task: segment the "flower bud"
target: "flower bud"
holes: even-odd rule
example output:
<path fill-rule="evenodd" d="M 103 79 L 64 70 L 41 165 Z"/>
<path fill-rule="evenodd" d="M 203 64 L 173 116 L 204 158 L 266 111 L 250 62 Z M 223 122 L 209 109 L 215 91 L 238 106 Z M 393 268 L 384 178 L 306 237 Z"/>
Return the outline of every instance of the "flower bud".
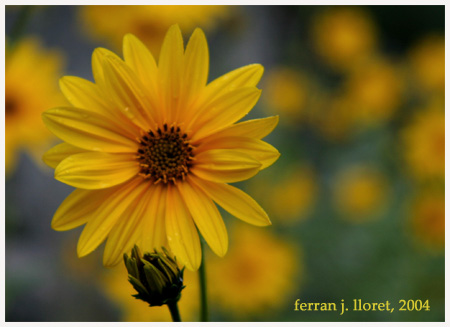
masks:
<path fill-rule="evenodd" d="M 160 306 L 172 302 L 176 303 L 180 299 L 182 289 L 186 286 L 183 286 L 183 275 L 184 267 L 180 270 L 175 259 L 166 248 L 162 248 L 162 253 L 155 250 L 151 253 L 146 253 L 142 256 L 138 247 L 135 245 L 131 253 L 131 257 L 124 253 L 124 260 L 128 273 L 129 281 L 138 293 L 132 296 L 138 299 L 145 301 L 151 306 Z"/>

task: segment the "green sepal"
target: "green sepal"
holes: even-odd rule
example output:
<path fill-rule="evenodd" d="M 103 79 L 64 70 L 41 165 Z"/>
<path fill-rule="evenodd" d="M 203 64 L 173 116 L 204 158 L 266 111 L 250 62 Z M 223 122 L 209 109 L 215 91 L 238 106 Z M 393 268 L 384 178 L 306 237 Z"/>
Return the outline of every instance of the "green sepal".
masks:
<path fill-rule="evenodd" d="M 164 288 L 167 283 L 167 278 L 165 281 L 164 277 L 159 270 L 154 267 L 153 265 L 149 264 L 148 265 L 144 265 L 143 269 L 146 276 L 146 279 L 150 288 L 151 288 L 153 292 L 156 292 L 160 294 L 162 293 Z"/>
<path fill-rule="evenodd" d="M 128 279 L 129 281 L 138 293 L 143 293 L 149 295 L 148 291 L 146 289 L 139 280 L 130 275 L 128 275 L 129 279 Z"/>

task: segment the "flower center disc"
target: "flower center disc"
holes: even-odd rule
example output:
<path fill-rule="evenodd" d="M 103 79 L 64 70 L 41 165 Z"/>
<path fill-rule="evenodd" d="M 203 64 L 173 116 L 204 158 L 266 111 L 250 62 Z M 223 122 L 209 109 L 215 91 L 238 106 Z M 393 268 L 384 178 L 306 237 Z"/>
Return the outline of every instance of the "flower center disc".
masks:
<path fill-rule="evenodd" d="M 6 97 L 5 100 L 5 112 L 6 116 L 11 116 L 17 112 L 17 101 L 14 99 L 10 97 Z"/>
<path fill-rule="evenodd" d="M 189 142 L 186 134 L 180 134 L 180 127 L 174 127 L 168 128 L 167 124 L 164 124 L 163 129 L 158 128 L 156 132 L 148 131 L 140 140 L 140 146 L 138 150 L 138 158 L 141 168 L 140 175 L 147 179 L 152 178 L 155 184 L 162 182 L 166 183 L 171 182 L 175 184 L 178 179 L 184 180 L 186 175 L 189 171 L 193 157 L 192 153 L 193 147 Z"/>

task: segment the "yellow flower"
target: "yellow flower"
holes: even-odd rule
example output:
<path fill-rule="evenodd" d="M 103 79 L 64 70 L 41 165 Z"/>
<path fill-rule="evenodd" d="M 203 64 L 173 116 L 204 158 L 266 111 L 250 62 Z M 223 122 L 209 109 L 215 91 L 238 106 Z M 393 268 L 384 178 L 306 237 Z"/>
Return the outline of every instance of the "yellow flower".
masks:
<path fill-rule="evenodd" d="M 156 322 L 163 321 L 168 322 L 172 321 L 168 308 L 166 306 L 154 307 L 149 307 L 148 304 L 142 301 L 137 301 L 132 295 L 137 293 L 127 280 L 127 271 L 123 264 L 111 269 L 106 270 L 99 280 L 101 286 L 112 301 L 118 306 L 121 313 L 121 321 L 142 322 L 151 321 Z M 198 321 L 199 287 L 197 274 L 190 271 L 184 271 L 184 284 L 187 286 L 183 289 L 181 297 L 178 304 L 182 321 Z"/>
<path fill-rule="evenodd" d="M 266 87 L 266 91 L 263 98 L 269 107 L 271 112 L 282 113 L 284 118 L 283 122 L 287 124 L 296 124 L 305 113 L 304 110 L 309 96 L 308 84 L 306 78 L 292 68 L 288 67 L 279 67 L 270 71 L 266 79 L 265 85 Z"/>
<path fill-rule="evenodd" d="M 333 199 L 336 205 L 337 210 L 340 212 L 342 219 L 352 222 L 364 222 L 377 218 L 384 207 L 383 206 L 387 199 L 388 187 L 387 181 L 383 174 L 371 167 L 358 165 L 351 166 L 338 173 L 334 182 L 333 195 Z"/>
<path fill-rule="evenodd" d="M 311 114 L 311 118 L 313 125 L 317 126 L 318 130 L 322 133 L 324 137 L 330 141 L 340 141 L 344 140 L 356 132 L 355 126 L 357 121 L 357 116 L 355 112 L 356 109 L 351 101 L 349 97 L 340 95 L 338 96 L 327 95 L 321 103 L 314 110 Z"/>
<path fill-rule="evenodd" d="M 323 100 L 314 107 L 310 114 L 311 120 L 328 140 L 339 141 L 355 135 L 365 129 L 378 126 L 391 120 L 402 104 L 405 84 L 401 70 L 384 58 L 371 58 L 363 62 L 366 64 L 356 66 L 346 77 L 341 89 L 334 94 L 323 96 Z"/>
<path fill-rule="evenodd" d="M 339 70 L 346 70 L 352 67 L 369 54 L 373 53 L 377 40 L 376 29 L 370 17 L 363 9 L 355 7 L 332 7 L 319 14 L 315 19 L 312 26 L 314 43 L 317 53 L 332 67 Z"/>
<path fill-rule="evenodd" d="M 410 212 L 411 216 L 410 221 L 413 233 L 422 244 L 433 250 L 443 250 L 445 246 L 445 200 L 444 193 L 436 190 L 429 191 L 425 191 L 414 199 Z"/>
<path fill-rule="evenodd" d="M 211 301 L 224 312 L 231 313 L 240 318 L 253 319 L 260 319 L 264 315 L 270 315 L 285 307 L 291 295 L 302 282 L 303 277 L 302 264 L 302 252 L 280 238 L 260 229 L 246 227 L 234 230 L 233 248 L 225 259 L 219 260 L 215 258 L 209 261 L 207 266 L 208 282 L 211 286 L 208 290 L 211 297 Z"/>
<path fill-rule="evenodd" d="M 82 20 L 85 24 L 85 29 L 98 38 L 104 38 L 118 48 L 121 46 L 123 36 L 127 33 L 131 33 L 135 35 L 156 55 L 158 55 L 162 41 L 167 30 L 171 25 L 177 23 L 184 33 L 192 32 L 195 27 L 199 26 L 206 30 L 212 30 L 218 23 L 229 15 L 229 7 L 216 5 L 155 5 L 151 6 L 139 5 L 127 5 L 117 6 L 113 5 L 111 6 L 85 6 L 81 7 L 81 16 Z M 116 23 L 120 20 L 120 24 Z"/>
<path fill-rule="evenodd" d="M 439 178 L 437 179 L 444 179 L 445 173 L 445 121 L 444 104 L 439 102 L 433 102 L 424 110 L 417 112 L 409 123 L 403 130 L 401 134 L 403 146 L 403 152 L 407 167 L 412 176 L 420 180 Z"/>
<path fill-rule="evenodd" d="M 86 224 L 78 243 L 77 252 L 80 257 L 88 254 L 107 238 L 103 263 L 108 266 L 120 263 L 123 252 L 129 252 L 135 243 L 144 251 L 150 251 L 167 243 L 178 260 L 190 270 L 196 270 L 202 261 L 198 229 L 213 251 L 220 256 L 225 255 L 228 245 L 227 232 L 221 216 L 214 202 L 236 217 L 254 225 L 265 226 L 271 224 L 267 214 L 249 195 L 228 184 L 248 179 L 277 160 L 279 152 L 261 139 L 273 130 L 278 121 L 278 116 L 236 123 L 250 111 L 257 102 L 261 91 L 255 87 L 263 73 L 262 65 L 254 64 L 237 69 L 207 84 L 209 57 L 206 39 L 201 29 L 195 30 L 185 50 L 180 29 L 174 24 L 169 30 L 163 44 L 159 61 L 157 66 L 149 50 L 135 37 L 129 33 L 124 39 L 124 61 L 109 50 L 98 48 L 93 53 L 93 71 L 95 83 L 80 78 L 67 76 L 61 80 L 61 89 L 73 106 L 50 109 L 42 116 L 48 128 L 65 142 L 49 150 L 44 157 L 47 164 L 55 168 L 55 178 L 77 188 L 61 205 L 53 218 L 52 227 L 57 230 L 67 230 Z"/>
<path fill-rule="evenodd" d="M 445 40 L 443 36 L 432 35 L 425 38 L 418 43 L 410 52 L 409 59 L 410 57 L 410 68 L 419 86 L 420 90 L 431 92 L 435 91 L 441 94 L 443 94 L 445 90 Z"/>
<path fill-rule="evenodd" d="M 401 72 L 395 65 L 384 59 L 378 58 L 368 60 L 364 65 L 359 66 L 351 73 L 345 86 L 346 90 L 346 95 L 354 108 L 354 113 L 358 125 L 374 125 L 388 121 L 400 106 L 402 98 L 402 94 L 404 85 Z"/>
<path fill-rule="evenodd" d="M 53 137 L 45 127 L 40 118 L 43 111 L 48 107 L 65 104 L 64 100 L 57 88 L 57 80 L 60 75 L 61 57 L 58 53 L 42 49 L 37 39 L 29 38 L 23 40 L 10 49 L 8 42 L 6 46 L 5 75 L 5 158 L 6 174 L 10 173 L 14 168 L 18 153 L 22 148 L 39 161 L 42 154 L 51 144 Z"/>
<path fill-rule="evenodd" d="M 316 199 L 318 188 L 315 171 L 310 167 L 306 166 L 286 168 L 284 173 L 277 172 L 278 176 L 275 180 L 273 174 L 266 174 L 265 178 L 260 178 L 251 183 L 251 189 L 256 199 L 264 200 L 266 206 L 270 216 L 275 217 L 278 222 L 290 222 L 305 219 L 310 212 Z M 272 184 L 271 188 L 267 188 L 263 184 L 267 185 Z"/>

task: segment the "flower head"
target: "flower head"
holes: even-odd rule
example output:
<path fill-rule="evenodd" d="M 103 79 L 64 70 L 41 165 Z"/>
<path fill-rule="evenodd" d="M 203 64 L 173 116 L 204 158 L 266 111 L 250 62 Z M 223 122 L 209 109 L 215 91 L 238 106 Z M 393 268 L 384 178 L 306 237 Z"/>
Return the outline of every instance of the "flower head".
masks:
<path fill-rule="evenodd" d="M 6 43 L 5 74 L 5 156 L 6 173 L 12 172 L 19 150 L 25 149 L 33 157 L 40 158 L 44 150 L 50 146 L 53 138 L 39 118 L 45 108 L 66 103 L 57 89 L 57 79 L 60 74 L 62 57 L 57 52 L 44 50 L 40 45 L 37 39 L 31 38 L 26 38 L 17 43 L 11 49 L 10 44 Z"/>
<path fill-rule="evenodd" d="M 445 111 L 443 102 L 437 101 L 429 104 L 428 107 L 415 113 L 412 117 L 410 122 L 405 126 L 401 132 L 401 139 L 403 147 L 403 154 L 407 170 L 412 176 L 418 180 L 425 180 L 430 179 L 443 180 L 445 176 Z"/>
<path fill-rule="evenodd" d="M 303 282 L 304 274 L 303 267 L 303 254 L 300 248 L 264 230 L 246 227 L 235 230 L 233 234 L 233 246 L 230 250 L 229 256 L 222 260 L 214 260 L 208 261 L 208 282 L 215 286 L 210 288 L 211 299 L 217 303 L 229 315 L 233 315 L 239 319 L 253 317 L 269 316 L 286 305 L 286 301 L 289 297 Z M 296 283 L 291 282 L 295 279 Z"/>
<path fill-rule="evenodd" d="M 353 111 L 355 116 L 356 124 L 365 126 L 376 125 L 389 121 L 400 107 L 403 99 L 404 84 L 404 80 L 400 69 L 388 60 L 383 58 L 372 58 L 371 60 L 367 60 L 364 64 L 356 68 L 351 72 L 344 88 L 344 93 L 349 99 L 355 109 Z"/>
<path fill-rule="evenodd" d="M 341 7 L 330 7 L 320 13 L 313 22 L 312 30 L 316 51 L 324 60 L 328 64 L 335 69 L 344 71 L 349 69 L 374 51 L 377 41 L 377 35 L 375 26 L 370 16 L 365 10 L 355 7 Z"/>
<path fill-rule="evenodd" d="M 65 142 L 46 152 L 43 160 L 55 169 L 55 178 L 77 188 L 61 205 L 53 218 L 52 227 L 57 230 L 68 230 L 86 223 L 78 243 L 78 255 L 83 256 L 88 254 L 107 238 L 104 256 L 104 265 L 113 265 L 119 263 L 123 253 L 128 252 L 135 243 L 145 251 L 168 244 L 177 259 L 189 269 L 194 270 L 199 267 L 201 259 L 200 242 L 197 229 L 215 253 L 220 256 L 225 255 L 228 245 L 226 228 L 215 203 L 236 217 L 254 225 L 263 226 L 271 224 L 267 214 L 249 195 L 228 184 L 248 179 L 277 160 L 279 152 L 261 139 L 273 130 L 279 120 L 277 116 L 237 123 L 255 106 L 261 91 L 255 87 L 262 75 L 263 67 L 257 64 L 239 68 L 207 84 L 209 62 L 208 47 L 202 29 L 196 29 L 190 39 L 185 50 L 180 29 L 176 24 L 167 31 L 157 65 L 150 52 L 137 38 L 129 34 L 124 37 L 124 60 L 104 48 L 95 49 L 93 56 L 93 71 L 95 83 L 79 78 L 67 76 L 61 80 L 61 89 L 73 107 L 49 109 L 43 116 L 44 122 L 51 131 Z"/>
<path fill-rule="evenodd" d="M 422 245 L 426 246 L 430 250 L 441 252 L 445 247 L 445 199 L 444 192 L 438 189 L 429 188 L 421 191 L 413 200 L 410 210 L 410 228 L 412 233 Z"/>
<path fill-rule="evenodd" d="M 276 217 L 278 224 L 283 223 L 287 224 L 306 219 L 310 216 L 316 202 L 318 193 L 318 183 L 317 174 L 311 166 L 297 163 L 290 167 L 284 167 L 282 171 L 275 171 L 275 169 L 250 184 L 252 193 L 256 199 L 265 199 L 265 205 L 267 210 L 271 217 Z M 271 187 L 267 188 L 262 184 L 266 185 L 271 182 Z"/>
<path fill-rule="evenodd" d="M 197 25 L 206 30 L 212 30 L 230 15 L 231 8 L 229 6 L 217 5 L 105 5 L 91 5 L 80 7 L 81 20 L 85 25 L 86 29 L 91 34 L 99 39 L 105 40 L 117 48 L 121 47 L 123 35 L 127 33 L 131 33 L 136 36 L 154 52 L 158 52 L 167 30 L 171 25 L 177 23 L 183 32 L 192 32 Z M 116 24 L 117 20 L 120 20 L 121 24 Z"/>
<path fill-rule="evenodd" d="M 338 172 L 335 178 L 333 188 L 333 200 L 337 210 L 342 218 L 347 221 L 355 223 L 363 223 L 380 217 L 387 205 L 388 195 L 390 190 L 388 182 L 383 174 L 375 168 L 369 165 L 352 165 Z"/>
<path fill-rule="evenodd" d="M 312 98 L 316 93 L 312 84 L 311 79 L 295 70 L 295 68 L 287 66 L 279 66 L 270 71 L 266 79 L 265 85 L 266 91 L 264 99 L 268 108 L 268 111 L 282 113 L 285 118 L 283 122 L 288 125 L 297 126 L 300 121 L 306 118 L 308 113 L 306 109 Z"/>
<path fill-rule="evenodd" d="M 430 35 L 423 39 L 416 45 L 414 46 L 409 55 L 410 69 L 415 80 L 418 85 L 418 91 L 423 92 L 427 92 L 440 94 L 444 94 L 445 90 L 445 39 L 443 36 L 435 35 Z"/>

